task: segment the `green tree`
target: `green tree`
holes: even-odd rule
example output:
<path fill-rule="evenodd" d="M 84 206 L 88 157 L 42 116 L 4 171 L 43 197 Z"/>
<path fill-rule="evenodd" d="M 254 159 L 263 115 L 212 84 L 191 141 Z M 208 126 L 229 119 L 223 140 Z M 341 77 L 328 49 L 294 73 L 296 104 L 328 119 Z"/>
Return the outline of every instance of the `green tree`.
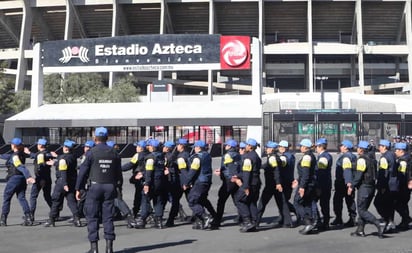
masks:
<path fill-rule="evenodd" d="M 9 114 L 19 112 L 14 106 L 15 100 L 14 83 L 13 79 L 8 76 L 4 74 L 5 62 L 0 63 L 0 114 Z"/>
<path fill-rule="evenodd" d="M 139 102 L 139 96 L 140 90 L 135 87 L 133 82 L 137 81 L 132 77 L 127 76 L 127 77 L 120 79 L 115 83 L 114 84 L 112 89 L 107 92 L 109 96 L 108 96 L 106 101 L 114 103 L 119 102 Z"/>

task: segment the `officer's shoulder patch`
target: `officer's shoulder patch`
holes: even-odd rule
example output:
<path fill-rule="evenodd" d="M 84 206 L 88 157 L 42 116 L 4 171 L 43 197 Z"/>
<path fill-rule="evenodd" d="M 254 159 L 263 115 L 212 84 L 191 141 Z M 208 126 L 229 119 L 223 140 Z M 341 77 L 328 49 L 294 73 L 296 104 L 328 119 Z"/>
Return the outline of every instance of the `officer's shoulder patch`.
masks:
<path fill-rule="evenodd" d="M 352 163 L 350 159 L 351 158 L 345 157 L 344 157 L 342 161 L 342 168 L 345 169 L 352 169 Z"/>
<path fill-rule="evenodd" d="M 45 155 L 42 153 L 41 153 L 37 155 L 37 164 L 43 164 L 45 161 Z"/>
<path fill-rule="evenodd" d="M 389 165 L 387 159 L 385 157 L 381 157 L 379 161 L 379 167 L 380 169 L 384 169 L 384 170 L 388 169 Z"/>
<path fill-rule="evenodd" d="M 321 169 L 326 169 L 328 166 L 328 161 L 326 157 L 320 157 L 318 161 L 318 168 Z"/>
<path fill-rule="evenodd" d="M 199 170 L 200 166 L 200 160 L 197 156 L 196 158 L 194 158 L 190 166 L 191 169 L 195 170 Z"/>
<path fill-rule="evenodd" d="M 398 171 L 402 173 L 406 173 L 407 167 L 407 162 L 405 161 L 400 161 L 400 162 L 399 166 Z"/>
<path fill-rule="evenodd" d="M 305 168 L 310 167 L 312 159 L 313 158 L 309 155 L 304 155 L 302 158 L 301 162 L 300 163 L 302 168 Z"/>
<path fill-rule="evenodd" d="M 22 163 L 19 157 L 20 156 L 14 155 L 12 159 L 13 163 L 14 166 L 17 167 L 21 165 L 22 165 Z"/>
<path fill-rule="evenodd" d="M 356 166 L 356 170 L 362 172 L 364 172 L 366 169 L 366 160 L 363 158 L 359 158 L 357 161 Z"/>
<path fill-rule="evenodd" d="M 277 167 L 278 165 L 277 160 L 275 156 L 270 156 L 268 160 L 268 164 L 269 163 L 271 167 Z"/>
<path fill-rule="evenodd" d="M 131 158 L 130 162 L 133 164 L 136 164 L 138 161 L 139 154 L 137 153 Z"/>
<path fill-rule="evenodd" d="M 247 158 L 247 160 L 246 158 L 243 162 L 242 171 L 248 172 L 252 171 L 252 164 L 251 160 Z"/>
<path fill-rule="evenodd" d="M 151 158 L 146 160 L 146 165 L 145 167 L 147 171 L 151 171 L 154 170 L 154 159 Z"/>
<path fill-rule="evenodd" d="M 224 164 L 228 164 L 233 162 L 233 159 L 230 154 L 226 153 L 224 156 Z"/>
<path fill-rule="evenodd" d="M 66 160 L 64 159 L 60 159 L 58 165 L 59 170 L 62 171 L 66 171 L 68 167 L 67 164 Z"/>

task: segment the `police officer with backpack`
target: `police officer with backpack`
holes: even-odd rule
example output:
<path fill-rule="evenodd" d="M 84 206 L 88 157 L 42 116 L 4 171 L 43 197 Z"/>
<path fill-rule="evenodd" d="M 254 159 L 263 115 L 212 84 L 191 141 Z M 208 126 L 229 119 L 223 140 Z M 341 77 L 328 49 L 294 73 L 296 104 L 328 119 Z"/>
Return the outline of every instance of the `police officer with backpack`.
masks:
<path fill-rule="evenodd" d="M 115 240 L 115 234 L 113 221 L 114 211 L 114 200 L 116 196 L 116 186 L 122 178 L 121 164 L 121 160 L 117 151 L 106 144 L 108 133 L 107 129 L 103 127 L 99 127 L 95 129 L 95 138 L 96 146 L 87 152 L 85 160 L 80 167 L 79 174 L 76 184 L 76 198 L 79 200 L 81 196 L 80 190 L 85 188 L 86 181 L 89 180 L 90 184 L 87 194 L 85 204 L 85 212 L 87 223 L 88 233 L 88 237 L 91 247 L 88 253 L 98 253 L 99 227 L 100 218 L 104 229 L 104 237 L 106 240 L 106 253 L 113 253 L 113 240 Z"/>

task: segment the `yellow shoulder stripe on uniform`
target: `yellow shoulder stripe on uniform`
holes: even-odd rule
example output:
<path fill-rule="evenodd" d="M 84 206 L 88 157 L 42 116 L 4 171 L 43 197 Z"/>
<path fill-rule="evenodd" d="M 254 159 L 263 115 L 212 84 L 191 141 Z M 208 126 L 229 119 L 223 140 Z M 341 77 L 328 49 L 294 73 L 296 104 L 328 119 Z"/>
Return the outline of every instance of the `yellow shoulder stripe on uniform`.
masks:
<path fill-rule="evenodd" d="M 225 154 L 224 157 L 223 163 L 226 165 L 232 163 L 233 163 L 233 159 L 229 154 Z"/>
<path fill-rule="evenodd" d="M 318 164 L 318 169 L 327 169 L 328 165 L 328 161 L 326 157 L 323 157 L 319 158 L 318 162 L 317 166 Z"/>
<path fill-rule="evenodd" d="M 197 171 L 198 169 L 199 171 L 200 165 L 200 159 L 198 158 L 194 158 L 191 164 L 191 167 L 190 168 Z"/>
<path fill-rule="evenodd" d="M 179 170 L 186 169 L 187 167 L 187 166 L 186 162 L 184 158 L 178 158 L 177 161 L 178 166 Z"/>
<path fill-rule="evenodd" d="M 311 161 L 312 159 L 310 155 L 304 155 L 301 161 L 301 167 L 303 168 L 307 167 L 305 168 L 309 168 L 311 165 Z"/>
<path fill-rule="evenodd" d="M 344 157 L 342 163 L 342 167 L 344 170 L 347 169 L 352 169 L 352 163 L 350 159 L 348 157 Z"/>
<path fill-rule="evenodd" d="M 45 162 L 44 155 L 45 154 L 41 153 L 37 155 L 37 163 L 38 165 L 46 163 Z"/>
<path fill-rule="evenodd" d="M 281 163 L 282 167 L 285 167 L 287 164 L 287 158 L 284 156 L 280 156 L 280 158 L 282 165 Z"/>
<path fill-rule="evenodd" d="M 388 163 L 387 159 L 385 157 L 381 157 L 379 161 L 379 169 L 382 169 L 387 170 L 389 166 Z"/>
<path fill-rule="evenodd" d="M 248 172 L 252 171 L 252 163 L 250 159 L 245 159 L 243 162 L 242 171 Z"/>
<path fill-rule="evenodd" d="M 407 166 L 407 162 L 405 161 L 401 161 L 398 168 L 398 171 L 402 173 L 406 173 Z"/>
<path fill-rule="evenodd" d="M 356 170 L 361 172 L 365 172 L 366 168 L 366 162 L 364 158 L 360 158 L 357 160 L 356 169 Z"/>
<path fill-rule="evenodd" d="M 277 160 L 275 156 L 271 156 L 270 158 L 269 156 L 269 161 L 268 161 L 270 166 L 274 168 L 274 167 L 278 167 L 278 165 Z"/>
<path fill-rule="evenodd" d="M 133 164 L 137 164 L 138 160 L 139 153 L 138 155 L 137 153 L 131 158 L 130 162 Z"/>
<path fill-rule="evenodd" d="M 66 171 L 68 168 L 67 164 L 65 159 L 60 159 L 59 162 L 58 167 L 59 171 Z"/>
<path fill-rule="evenodd" d="M 146 163 L 145 167 L 146 171 L 153 171 L 154 169 L 154 160 L 152 159 L 148 159 L 146 162 Z"/>
<path fill-rule="evenodd" d="M 21 165 L 22 165 L 22 163 L 17 155 L 14 155 L 12 159 L 13 163 L 13 164 L 16 168 Z"/>

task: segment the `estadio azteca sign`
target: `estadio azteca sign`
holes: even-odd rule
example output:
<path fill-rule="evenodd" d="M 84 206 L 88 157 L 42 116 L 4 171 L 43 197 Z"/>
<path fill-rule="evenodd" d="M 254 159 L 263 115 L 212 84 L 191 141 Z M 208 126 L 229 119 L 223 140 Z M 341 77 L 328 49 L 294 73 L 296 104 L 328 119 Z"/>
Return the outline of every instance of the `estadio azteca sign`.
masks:
<path fill-rule="evenodd" d="M 229 36 L 194 34 L 186 34 L 182 35 L 140 35 L 61 41 L 49 41 L 41 44 L 41 62 L 44 72 L 104 72 L 109 71 L 122 72 L 145 71 L 160 71 L 193 70 L 250 69 L 250 38 L 246 36 Z"/>

